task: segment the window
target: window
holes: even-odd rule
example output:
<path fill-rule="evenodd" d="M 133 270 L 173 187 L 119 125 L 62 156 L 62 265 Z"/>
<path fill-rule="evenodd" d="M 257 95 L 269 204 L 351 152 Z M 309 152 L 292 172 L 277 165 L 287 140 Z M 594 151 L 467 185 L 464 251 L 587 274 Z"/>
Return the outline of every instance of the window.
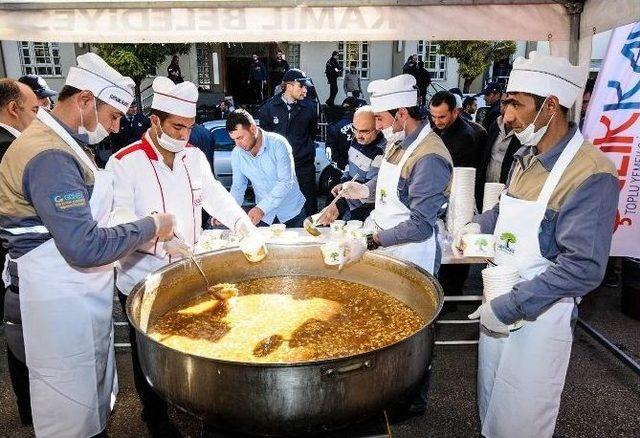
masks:
<path fill-rule="evenodd" d="M 417 47 L 418 61 L 424 61 L 424 66 L 430 73 L 433 80 L 446 80 L 447 68 L 447 60 L 446 56 L 439 54 L 439 46 L 431 41 L 423 40 L 419 40 Z"/>
<path fill-rule="evenodd" d="M 300 44 L 289 43 L 287 47 L 287 52 L 286 50 L 285 58 L 291 68 L 300 68 Z"/>
<path fill-rule="evenodd" d="M 360 73 L 360 79 L 369 79 L 369 43 L 366 41 L 342 41 L 338 43 L 339 61 L 343 67 L 343 73 L 347 71 L 351 62 L 355 61 L 357 64 L 357 68 Z"/>
<path fill-rule="evenodd" d="M 34 74 L 42 76 L 62 76 L 62 69 L 60 61 L 60 54 L 59 43 L 51 42 L 38 42 L 20 41 L 18 44 L 22 71 L 23 75 Z"/>
<path fill-rule="evenodd" d="M 211 65 L 210 61 L 211 57 L 211 53 L 210 48 L 208 44 L 204 44 L 198 43 L 196 46 L 197 68 L 198 72 L 198 84 L 199 88 L 206 90 L 211 90 Z"/>

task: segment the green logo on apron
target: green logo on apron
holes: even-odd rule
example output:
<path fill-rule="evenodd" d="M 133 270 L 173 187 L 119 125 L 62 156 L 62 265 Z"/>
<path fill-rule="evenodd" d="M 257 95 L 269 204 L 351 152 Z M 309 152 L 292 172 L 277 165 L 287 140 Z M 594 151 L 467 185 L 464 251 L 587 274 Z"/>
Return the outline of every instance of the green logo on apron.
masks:
<path fill-rule="evenodd" d="M 385 198 L 387 197 L 387 193 L 385 189 L 381 189 L 380 192 L 380 202 L 383 204 L 387 203 L 386 202 Z"/>
<path fill-rule="evenodd" d="M 500 235 L 500 240 L 504 241 L 506 243 L 506 247 L 507 249 L 511 249 L 509 245 L 510 243 L 514 245 L 517 241 L 516 237 L 513 233 L 509 232 L 505 232 Z"/>

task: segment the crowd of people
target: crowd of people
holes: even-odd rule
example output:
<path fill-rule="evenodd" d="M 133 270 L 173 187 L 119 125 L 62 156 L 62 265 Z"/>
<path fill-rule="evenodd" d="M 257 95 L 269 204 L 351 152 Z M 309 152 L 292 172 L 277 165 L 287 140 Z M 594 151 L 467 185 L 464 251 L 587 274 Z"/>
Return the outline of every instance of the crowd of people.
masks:
<path fill-rule="evenodd" d="M 301 69 L 290 69 L 279 52 L 280 68 L 274 71 L 281 91 L 261 104 L 256 118 L 246 110 L 225 108 L 225 128 L 235 145 L 231 158 L 233 182 L 229 193 L 214 176 L 211 133 L 195 123 L 199 92 L 196 85 L 183 79 L 176 61 L 171 64 L 168 77 L 155 77 L 149 117 L 142 115 L 134 102 L 133 83 L 92 52 L 79 56 L 58 94 L 39 77 L 0 80 L 0 236 L 8 253 L 5 275 L 4 317 L 11 379 L 22 424 L 33 424 L 37 435 L 103 436 L 117 390 L 111 318 L 114 286 L 123 306 L 135 283 L 171 262 L 191 255 L 203 228 L 203 210 L 214 224 L 224 226 L 241 236 L 262 239 L 257 227 L 280 222 L 296 228 L 319 210 L 314 165 L 319 113 L 317 101 L 307 95 L 313 84 Z M 371 81 L 367 88 L 370 104 L 362 100 L 357 64 L 349 64 L 343 90 L 350 94 L 339 107 L 342 116 L 327 128 L 327 142 L 341 177 L 331 194 L 344 198 L 319 216 L 316 223 L 328 225 L 338 218 L 363 220 L 371 231 L 364 239 L 348 238 L 341 243 L 346 264 L 357 262 L 368 250 L 377 250 L 418 266 L 438 277 L 447 295 L 460 295 L 470 265 L 441 265 L 443 250 L 439 241 L 439 220 L 445 216 L 455 166 L 476 168 L 476 201 L 479 210 L 484 182 L 503 182 L 507 187 L 497 205 L 454 233 L 452 251 L 457 254 L 464 233 L 516 234 L 513 246 L 497 247 L 496 263 L 520 268 L 522 281 L 509 293 L 481 305 L 472 316 L 480 318 L 478 405 L 484 436 L 552 436 L 571 347 L 571 326 L 578 300 L 597 286 L 605 272 L 619 186 L 614 166 L 586 140 L 567 116 L 581 89 L 583 70 L 563 59 L 532 53 L 528 59 L 517 59 L 506 89 L 491 81 L 482 91 L 489 108 L 481 125 L 472 120 L 477 105 L 457 90 L 437 92 L 427 100 L 423 65 L 411 56 L 399 76 Z M 155 393 L 144 376 L 137 355 L 135 330 L 130 326 L 134 379 L 143 407 L 142 416 L 153 436 L 174 436 L 179 433 L 169 419 L 166 402 Z M 263 102 L 267 70 L 255 55 L 247 84 Z M 335 51 L 325 66 L 331 92 L 326 104 L 333 108 L 342 69 Z M 429 374 L 407 401 L 407 411 L 418 414 L 425 410 Z M 247 184 L 252 183 L 256 203 L 246 212 L 242 207 Z M 110 136 L 117 149 L 101 157 L 98 145 Z M 508 325 L 524 318 L 526 327 L 509 333 Z M 105 160 L 105 171 L 95 164 Z"/>

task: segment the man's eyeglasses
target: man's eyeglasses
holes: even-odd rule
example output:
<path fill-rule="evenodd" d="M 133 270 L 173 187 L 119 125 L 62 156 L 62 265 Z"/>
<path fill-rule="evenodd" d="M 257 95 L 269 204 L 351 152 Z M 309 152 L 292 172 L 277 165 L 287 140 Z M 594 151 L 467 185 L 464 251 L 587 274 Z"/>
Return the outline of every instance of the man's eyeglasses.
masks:
<path fill-rule="evenodd" d="M 363 130 L 354 129 L 356 128 L 354 126 L 352 129 L 355 134 L 363 135 L 364 136 L 369 135 L 375 131 L 375 129 Z"/>

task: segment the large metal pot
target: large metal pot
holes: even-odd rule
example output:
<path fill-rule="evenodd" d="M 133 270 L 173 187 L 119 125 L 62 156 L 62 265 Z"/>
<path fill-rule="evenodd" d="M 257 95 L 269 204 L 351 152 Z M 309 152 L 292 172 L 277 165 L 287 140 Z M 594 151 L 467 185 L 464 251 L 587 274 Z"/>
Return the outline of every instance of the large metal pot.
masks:
<path fill-rule="evenodd" d="M 135 328 L 142 371 L 154 389 L 166 399 L 218 427 L 239 432 L 264 435 L 297 434 L 340 428 L 379 411 L 391 402 L 415 389 L 425 377 L 432 353 L 434 320 L 442 308 L 443 296 L 441 288 L 433 276 L 418 267 L 375 252 L 367 253 L 361 262 L 339 271 L 333 267 L 325 266 L 318 245 L 269 245 L 269 257 L 258 264 L 249 263 L 238 249 L 230 249 L 203 254 L 197 257 L 212 283 L 233 282 L 262 277 L 284 275 L 310 275 L 344 279 L 377 288 L 397 298 L 418 312 L 428 322 L 421 330 L 401 341 L 377 350 L 344 358 L 312 362 L 284 364 L 267 364 L 245 363 L 217 360 L 191 355 L 169 348 L 153 340 L 145 334 L 146 328 L 171 308 L 192 298 L 203 291 L 203 281 L 191 261 L 187 260 L 172 264 L 150 276 L 134 288 L 127 301 L 127 315 Z"/>

